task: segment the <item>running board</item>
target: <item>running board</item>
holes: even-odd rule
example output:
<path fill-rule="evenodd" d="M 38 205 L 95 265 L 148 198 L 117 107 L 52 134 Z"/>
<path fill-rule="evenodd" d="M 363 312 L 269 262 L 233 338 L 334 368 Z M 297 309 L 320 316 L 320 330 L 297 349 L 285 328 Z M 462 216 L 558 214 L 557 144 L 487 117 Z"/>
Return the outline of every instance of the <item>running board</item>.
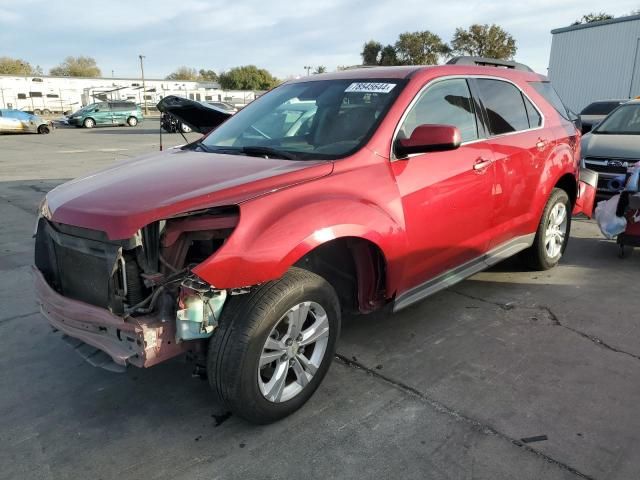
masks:
<path fill-rule="evenodd" d="M 533 245 L 535 234 L 529 234 L 514 239 L 499 246 L 484 254 L 442 274 L 399 295 L 394 302 L 393 311 L 396 312 L 406 307 L 455 284 L 508 258 Z"/>

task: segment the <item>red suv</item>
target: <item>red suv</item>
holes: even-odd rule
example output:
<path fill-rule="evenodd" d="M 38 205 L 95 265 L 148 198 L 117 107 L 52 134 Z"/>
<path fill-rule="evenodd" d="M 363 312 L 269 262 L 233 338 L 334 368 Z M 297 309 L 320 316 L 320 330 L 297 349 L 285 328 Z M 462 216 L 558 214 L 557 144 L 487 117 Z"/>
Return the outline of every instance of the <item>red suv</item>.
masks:
<path fill-rule="evenodd" d="M 579 180 L 579 133 L 546 78 L 519 64 L 462 58 L 447 65 L 357 69 L 293 80 L 275 88 L 224 122 L 207 116 L 207 106 L 179 99 L 166 99 L 160 104 L 197 130 L 216 128 L 195 143 L 118 164 L 53 189 L 42 203 L 37 227 L 34 274 L 37 298 L 44 315 L 91 363 L 115 370 L 131 365 L 146 368 L 188 351 L 205 370 L 218 403 L 250 421 L 266 423 L 290 414 L 308 401 L 332 363 L 343 312 L 370 312 L 388 305 L 395 312 L 519 252 L 533 269 L 549 269 L 559 262 L 569 238 L 572 211 L 591 214 L 595 183 L 592 173 Z"/>

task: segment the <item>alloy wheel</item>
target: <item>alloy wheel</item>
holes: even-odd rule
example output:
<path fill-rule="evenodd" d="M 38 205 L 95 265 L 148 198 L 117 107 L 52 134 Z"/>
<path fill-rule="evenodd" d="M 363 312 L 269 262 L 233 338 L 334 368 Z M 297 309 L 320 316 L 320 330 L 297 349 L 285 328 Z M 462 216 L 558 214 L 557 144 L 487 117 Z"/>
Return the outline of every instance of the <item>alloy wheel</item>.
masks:
<path fill-rule="evenodd" d="M 566 204 L 562 203 L 557 203 L 552 209 L 549 215 L 545 233 L 545 249 L 546 253 L 549 258 L 556 258 L 561 252 L 565 241 L 567 230 L 568 221 Z"/>
<path fill-rule="evenodd" d="M 281 317 L 272 330 L 263 346 L 258 367 L 258 382 L 260 391 L 266 400 L 276 403 L 286 402 L 302 392 L 315 375 L 323 360 L 326 352 L 329 335 L 329 320 L 325 309 L 319 304 L 315 302 L 302 302 L 289 310 Z"/>

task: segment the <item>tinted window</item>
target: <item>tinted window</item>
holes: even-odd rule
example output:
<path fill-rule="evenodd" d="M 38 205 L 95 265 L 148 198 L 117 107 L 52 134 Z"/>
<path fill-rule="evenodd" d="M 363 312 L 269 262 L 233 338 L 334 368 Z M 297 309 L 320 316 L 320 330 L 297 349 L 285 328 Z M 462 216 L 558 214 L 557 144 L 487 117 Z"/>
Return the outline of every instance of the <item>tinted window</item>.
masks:
<path fill-rule="evenodd" d="M 42 97 L 42 92 L 32 92 L 34 91 L 30 92 L 30 97 L 37 98 L 38 98 Z"/>
<path fill-rule="evenodd" d="M 55 94 L 47 94 L 47 96 L 46 94 L 47 98 L 59 98 L 59 95 Z"/>
<path fill-rule="evenodd" d="M 559 96 L 549 81 L 544 82 L 540 82 L 529 82 L 532 87 L 548 102 L 566 119 L 571 119 L 572 115 L 570 115 L 568 108 L 564 104 Z"/>
<path fill-rule="evenodd" d="M 583 109 L 580 113 L 580 115 L 607 115 L 624 102 L 616 101 L 608 101 L 606 102 L 595 102 L 589 105 Z"/>
<path fill-rule="evenodd" d="M 524 96 L 523 97 L 524 100 L 530 128 L 538 127 L 542 125 L 542 118 L 540 114 L 533 104 L 529 100 L 529 99 Z"/>
<path fill-rule="evenodd" d="M 26 94 L 22 93 L 18 93 L 17 96 L 18 99 L 26 99 Z"/>
<path fill-rule="evenodd" d="M 428 88 L 421 96 L 408 113 L 399 132 L 400 138 L 409 138 L 416 127 L 425 124 L 443 124 L 456 126 L 460 131 L 463 142 L 478 139 L 478 131 L 475 112 L 466 80 L 462 79 L 453 79 L 439 82 Z"/>
<path fill-rule="evenodd" d="M 518 131 L 529 129 L 529 120 L 521 91 L 513 85 L 504 81 L 487 79 L 478 79 L 477 84 L 487 113 L 489 124 L 490 134 L 497 135 Z"/>

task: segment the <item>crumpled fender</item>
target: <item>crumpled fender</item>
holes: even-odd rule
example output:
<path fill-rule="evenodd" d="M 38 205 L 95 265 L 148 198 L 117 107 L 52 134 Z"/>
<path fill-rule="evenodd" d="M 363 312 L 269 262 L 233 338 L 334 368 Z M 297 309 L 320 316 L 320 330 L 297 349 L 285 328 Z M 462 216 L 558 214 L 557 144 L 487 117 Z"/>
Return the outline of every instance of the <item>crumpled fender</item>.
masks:
<path fill-rule="evenodd" d="M 293 189 L 240 205 L 240 220 L 237 227 L 224 245 L 216 253 L 193 269 L 194 273 L 217 288 L 239 288 L 261 283 L 281 277 L 291 265 L 318 246 L 336 238 L 355 237 L 366 239 L 377 245 L 384 254 L 387 262 L 387 292 L 393 292 L 401 276 L 402 262 L 401 253 L 406 238 L 403 226 L 403 218 L 396 218 L 389 212 L 363 198 L 355 198 L 339 193 L 320 193 L 320 187 L 313 192 Z"/>

